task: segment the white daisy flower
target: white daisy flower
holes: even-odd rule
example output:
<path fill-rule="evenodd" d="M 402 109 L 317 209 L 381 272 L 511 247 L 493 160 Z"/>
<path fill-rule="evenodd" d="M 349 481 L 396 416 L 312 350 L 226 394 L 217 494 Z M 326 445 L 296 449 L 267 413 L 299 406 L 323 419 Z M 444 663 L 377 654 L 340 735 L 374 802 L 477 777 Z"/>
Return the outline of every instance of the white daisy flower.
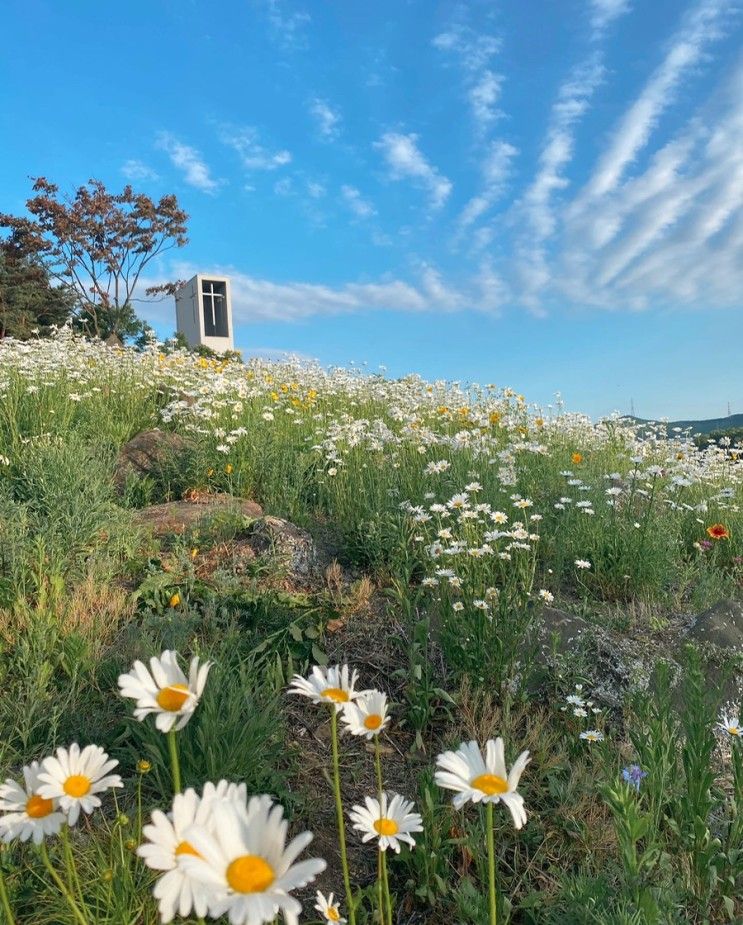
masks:
<path fill-rule="evenodd" d="M 166 815 L 158 809 L 152 813 L 152 823 L 144 826 L 142 832 L 146 840 L 137 848 L 137 853 L 151 869 L 164 872 L 153 888 L 153 895 L 158 901 L 162 923 L 169 923 L 177 915 L 187 918 L 192 912 L 203 919 L 208 909 L 209 887 L 189 876 L 184 870 L 180 859 L 185 855 L 199 856 L 185 837 L 185 832 L 194 825 L 207 825 L 212 818 L 212 805 L 215 800 L 230 800 L 243 807 L 247 806 L 246 784 L 235 785 L 223 780 L 214 785 L 210 782 L 206 783 L 201 797 L 191 788 L 175 796 L 171 812 Z"/>
<path fill-rule="evenodd" d="M 40 796 L 38 792 L 40 785 L 39 775 L 40 763 L 35 761 L 23 768 L 24 786 L 8 778 L 0 788 L 0 810 L 3 814 L 0 818 L 0 837 L 5 842 L 11 842 L 17 838 L 24 842 L 30 839 L 38 846 L 46 836 L 58 834 L 65 820 L 64 814 L 60 811 L 56 800 Z"/>
<path fill-rule="evenodd" d="M 414 848 L 415 842 L 412 833 L 423 832 L 422 817 L 413 811 L 414 803 L 397 794 L 382 793 L 381 800 L 365 796 L 365 807 L 355 805 L 349 815 L 355 829 L 363 833 L 362 842 L 378 839 L 379 850 L 385 851 L 390 848 L 399 854 L 402 841 Z"/>
<path fill-rule="evenodd" d="M 155 726 L 163 733 L 181 729 L 189 722 L 203 693 L 211 663 L 207 662 L 200 666 L 198 657 L 192 658 L 188 679 L 178 664 L 178 654 L 173 650 L 165 650 L 159 658 L 153 656 L 150 660 L 150 670 L 139 660 L 135 661 L 131 672 L 119 676 L 118 683 L 121 696 L 137 700 L 134 716 L 141 721 L 151 713 L 156 713 Z"/>
<path fill-rule="evenodd" d="M 209 887 L 208 915 L 214 918 L 227 914 L 231 925 L 262 925 L 273 921 L 281 911 L 287 925 L 297 925 L 301 904 L 289 892 L 305 886 L 327 867 L 325 861 L 317 858 L 293 863 L 314 837 L 310 832 L 304 832 L 286 845 L 288 823 L 283 817 L 283 808 L 266 797 L 253 797 L 246 808 L 230 801 L 213 801 L 211 821 L 206 825 L 193 825 L 184 835 L 197 854 L 182 854 L 180 862 L 187 875 Z"/>
<path fill-rule="evenodd" d="M 468 802 L 503 802 L 510 810 L 515 828 L 520 829 L 527 820 L 523 798 L 517 791 L 520 778 L 529 760 L 529 751 L 522 752 L 512 766 L 509 774 L 506 769 L 503 739 L 499 737 L 494 740 L 487 740 L 484 757 L 476 740 L 461 744 L 456 752 L 449 751 L 439 755 L 436 762 L 438 769 L 435 774 L 435 782 L 442 788 L 458 791 L 452 801 L 455 808 L 460 809 Z"/>
<path fill-rule="evenodd" d="M 580 733 L 580 739 L 587 741 L 591 743 L 599 742 L 603 741 L 604 737 L 603 731 L 595 730 L 587 730 Z"/>
<path fill-rule="evenodd" d="M 574 564 L 578 569 L 585 570 L 591 568 L 591 564 L 589 560 L 576 559 Z"/>
<path fill-rule="evenodd" d="M 81 808 L 87 815 L 102 804 L 97 794 L 112 788 L 123 786 L 121 776 L 108 774 L 119 762 L 110 758 L 100 746 L 88 745 L 81 751 L 78 743 L 73 743 L 69 749 L 59 747 L 55 756 L 44 759 L 38 777 L 39 782 L 38 795 L 45 799 L 58 800 L 61 810 L 67 814 L 68 825 L 76 825 Z"/>
<path fill-rule="evenodd" d="M 334 893 L 330 893 L 327 899 L 322 892 L 317 891 L 316 896 L 316 903 L 314 907 L 324 918 L 326 923 L 333 923 L 333 925 L 345 925 L 347 919 L 341 916 L 338 904 L 334 902 Z"/>
<path fill-rule="evenodd" d="M 326 668 L 314 666 L 309 677 L 305 678 L 296 674 L 289 685 L 289 694 L 298 694 L 309 698 L 316 704 L 324 703 L 329 704 L 334 704 L 337 712 L 341 710 L 345 704 L 356 699 L 360 693 L 354 689 L 358 679 L 358 673 L 356 669 L 350 672 L 348 665 L 338 665 Z"/>
<path fill-rule="evenodd" d="M 365 736 L 368 740 L 379 734 L 389 725 L 390 720 L 388 709 L 387 695 L 379 690 L 374 689 L 363 692 L 355 700 L 344 703 L 343 708 L 342 720 L 352 735 Z"/>
<path fill-rule="evenodd" d="M 717 724 L 719 728 L 734 737 L 743 738 L 743 727 L 738 716 L 723 714 L 721 716 L 721 721 Z"/>

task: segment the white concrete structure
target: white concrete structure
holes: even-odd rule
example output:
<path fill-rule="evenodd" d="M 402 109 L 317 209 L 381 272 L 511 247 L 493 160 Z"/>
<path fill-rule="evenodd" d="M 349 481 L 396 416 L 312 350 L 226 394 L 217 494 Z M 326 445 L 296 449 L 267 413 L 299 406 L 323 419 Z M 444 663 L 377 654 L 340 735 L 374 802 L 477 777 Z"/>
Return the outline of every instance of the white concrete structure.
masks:
<path fill-rule="evenodd" d="M 201 274 L 197 274 L 175 293 L 177 324 L 177 331 L 184 335 L 190 347 L 204 345 L 219 353 L 234 349 L 230 281 L 228 277 Z"/>

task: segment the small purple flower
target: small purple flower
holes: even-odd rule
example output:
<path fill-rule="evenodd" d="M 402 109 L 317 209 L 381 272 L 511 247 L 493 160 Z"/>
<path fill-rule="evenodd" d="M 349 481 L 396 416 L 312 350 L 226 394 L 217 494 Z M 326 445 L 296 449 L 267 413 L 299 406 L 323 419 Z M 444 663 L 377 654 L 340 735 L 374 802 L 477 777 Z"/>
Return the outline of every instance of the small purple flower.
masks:
<path fill-rule="evenodd" d="M 622 777 L 624 781 L 634 787 L 639 792 L 641 782 L 644 777 L 647 776 L 647 772 L 643 771 L 639 765 L 634 764 L 622 770 Z"/>

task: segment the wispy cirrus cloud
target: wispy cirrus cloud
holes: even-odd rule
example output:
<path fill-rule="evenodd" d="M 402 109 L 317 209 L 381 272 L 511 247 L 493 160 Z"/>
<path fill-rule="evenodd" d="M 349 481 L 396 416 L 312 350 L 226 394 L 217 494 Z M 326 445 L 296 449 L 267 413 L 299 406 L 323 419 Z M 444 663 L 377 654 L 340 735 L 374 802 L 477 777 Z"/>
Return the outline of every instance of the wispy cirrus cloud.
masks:
<path fill-rule="evenodd" d="M 159 179 L 158 173 L 148 165 L 142 161 L 137 159 L 129 159 L 121 166 L 121 172 L 127 180 L 135 182 L 155 181 Z"/>
<path fill-rule="evenodd" d="M 631 8 L 630 0 L 589 0 L 591 25 L 597 38 L 606 29 L 609 24 L 619 17 L 629 12 Z"/>
<path fill-rule="evenodd" d="M 456 22 L 448 29 L 435 36 L 432 42 L 433 46 L 443 52 L 453 55 L 464 74 L 465 93 L 471 110 L 478 135 L 484 136 L 493 124 L 502 114 L 498 105 L 500 100 L 504 76 L 492 68 L 492 60 L 500 50 L 501 42 L 496 36 L 476 32 L 468 26 Z"/>
<path fill-rule="evenodd" d="M 724 15 L 734 9 L 731 0 L 705 0 L 691 9 L 677 34 L 673 37 L 667 54 L 651 76 L 640 94 L 624 114 L 613 133 L 608 147 L 602 155 L 579 203 L 584 204 L 609 192 L 619 183 L 626 170 L 645 146 L 662 113 L 672 103 L 676 91 L 683 78 L 702 61 L 707 46 L 721 37 Z"/>
<path fill-rule="evenodd" d="M 215 193 L 226 181 L 214 178 L 209 167 L 201 154 L 197 149 L 182 142 L 170 132 L 162 132 L 157 137 L 156 146 L 167 153 L 173 166 L 181 172 L 185 183 L 203 192 L 211 194 Z"/>
<path fill-rule="evenodd" d="M 372 203 L 364 198 L 358 189 L 350 185 L 342 185 L 341 190 L 342 199 L 347 208 L 359 219 L 368 219 L 377 213 Z"/>
<path fill-rule="evenodd" d="M 219 132 L 220 141 L 237 152 L 244 168 L 249 171 L 273 171 L 288 164 L 292 161 L 292 154 L 287 149 L 269 150 L 261 142 L 259 133 L 256 128 L 248 126 L 242 127 L 227 124 L 222 126 Z"/>
<path fill-rule="evenodd" d="M 728 82 L 721 106 L 719 100 L 702 108 L 679 134 L 654 154 L 647 169 L 631 179 L 604 200 L 603 215 L 581 225 L 564 255 L 570 287 L 596 302 L 622 303 L 643 307 L 655 301 L 662 303 L 740 305 L 740 294 L 743 289 L 743 266 L 740 258 L 743 248 L 743 65 Z M 577 245 L 577 233 L 583 242 L 582 255 Z"/>
<path fill-rule="evenodd" d="M 390 179 L 395 180 L 409 179 L 428 191 L 431 206 L 435 209 L 441 208 L 451 193 L 453 186 L 450 180 L 439 172 L 426 158 L 418 147 L 418 135 L 413 133 L 405 134 L 394 132 L 386 132 L 374 146 L 381 153 L 387 165 Z"/>
<path fill-rule="evenodd" d="M 491 143 L 481 166 L 483 178 L 483 184 L 481 192 L 469 200 L 462 211 L 458 220 L 459 232 L 466 230 L 491 209 L 506 190 L 507 182 L 511 174 L 513 160 L 519 153 L 515 146 L 503 140 L 499 140 Z"/>
<path fill-rule="evenodd" d="M 306 29 L 311 20 L 310 14 L 305 10 L 299 9 L 282 0 L 257 0 L 258 6 L 262 8 L 266 17 L 272 35 L 277 44 L 287 51 L 306 47 L 307 43 Z"/>
<path fill-rule="evenodd" d="M 319 134 L 323 140 L 330 141 L 337 139 L 340 133 L 340 128 L 341 118 L 340 111 L 326 100 L 315 96 L 309 103 L 309 112 L 315 122 Z"/>

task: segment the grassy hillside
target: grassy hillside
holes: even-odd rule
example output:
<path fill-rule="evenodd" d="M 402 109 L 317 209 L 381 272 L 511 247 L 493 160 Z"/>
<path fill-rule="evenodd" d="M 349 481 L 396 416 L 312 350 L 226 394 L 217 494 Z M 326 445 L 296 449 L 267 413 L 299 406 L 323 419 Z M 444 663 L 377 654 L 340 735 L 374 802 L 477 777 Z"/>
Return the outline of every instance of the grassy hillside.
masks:
<path fill-rule="evenodd" d="M 735 685 L 743 666 L 735 648 L 684 646 L 695 615 L 723 599 L 739 599 L 743 580 L 743 462 L 723 447 L 697 447 L 685 433 L 651 434 L 622 420 L 593 424 L 579 413 L 546 417 L 514 391 L 377 377 L 290 362 L 221 362 L 184 353 L 113 349 L 64 336 L 55 340 L 0 344 L 0 777 L 15 781 L 0 791 L 0 907 L 7 920 L 28 925 L 154 925 L 158 920 L 295 923 L 293 902 L 301 903 L 303 923 L 473 925 L 496 922 L 595 925 L 731 922 L 743 916 L 743 760 Z M 412 846 L 377 852 L 404 822 L 389 809 L 363 822 L 363 806 L 381 790 L 411 799 Z M 310 830 L 316 838 L 293 845 L 297 856 L 325 860 L 295 870 L 285 884 L 278 810 L 247 798 L 263 794 L 284 808 L 292 835 Z M 59 747 L 98 745 L 117 763 L 94 801 L 95 769 Z M 490 760 L 442 759 L 471 798 L 460 809 L 438 756 L 477 741 Z M 133 436 L 150 431 L 155 450 L 124 467 L 120 450 Z M 335 894 L 339 915 L 315 898 L 315 888 Z"/>
<path fill-rule="evenodd" d="M 706 435 L 714 432 L 740 430 L 743 426 L 743 413 L 718 418 L 698 420 L 682 420 L 666 422 L 660 426 L 664 428 L 668 434 L 680 431 L 685 433 Z M 627 416 L 623 419 L 634 425 L 641 427 L 659 424 L 653 421 L 632 416 Z"/>

